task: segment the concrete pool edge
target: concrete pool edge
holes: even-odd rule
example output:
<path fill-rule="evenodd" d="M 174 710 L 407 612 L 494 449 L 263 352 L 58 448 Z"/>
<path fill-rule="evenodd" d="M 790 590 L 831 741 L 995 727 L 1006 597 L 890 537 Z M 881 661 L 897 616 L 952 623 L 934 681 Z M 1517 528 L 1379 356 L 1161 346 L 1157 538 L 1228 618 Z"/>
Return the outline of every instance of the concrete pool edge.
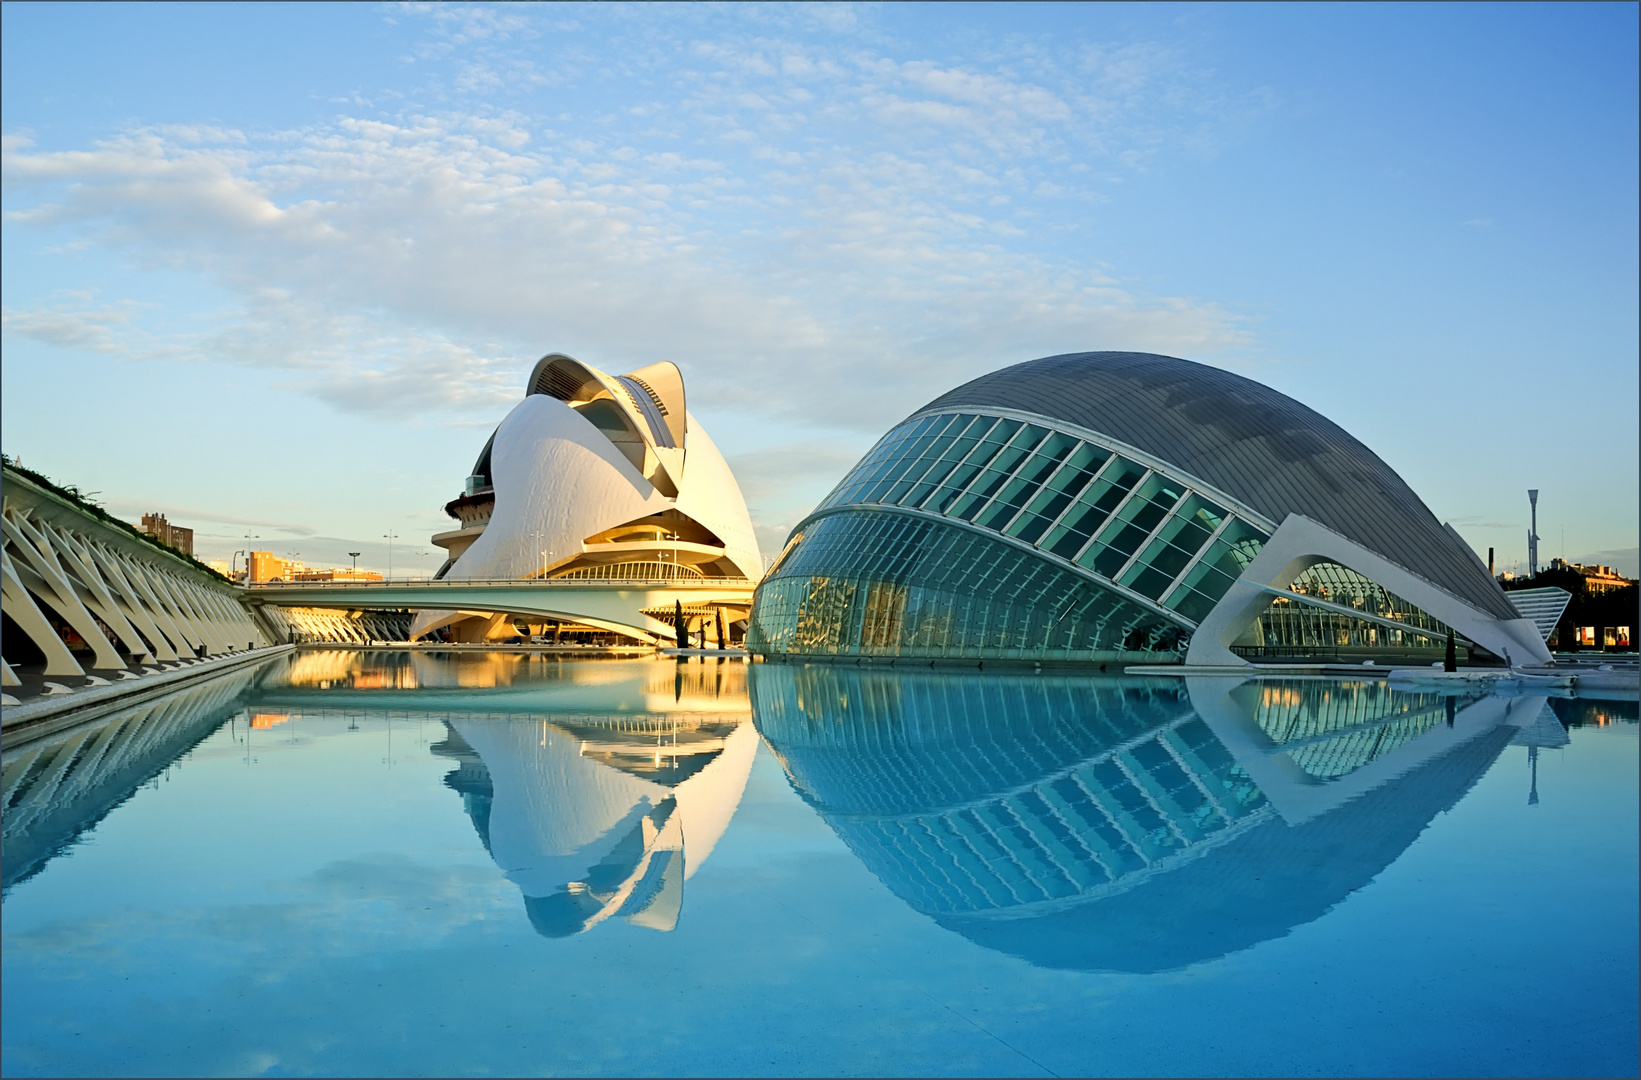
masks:
<path fill-rule="evenodd" d="M 213 658 L 176 670 L 160 672 L 105 686 L 92 686 L 68 693 L 45 696 L 0 709 L 0 740 L 11 750 L 113 710 L 135 704 L 246 666 L 257 664 L 296 651 L 297 645 L 284 644 Z"/>

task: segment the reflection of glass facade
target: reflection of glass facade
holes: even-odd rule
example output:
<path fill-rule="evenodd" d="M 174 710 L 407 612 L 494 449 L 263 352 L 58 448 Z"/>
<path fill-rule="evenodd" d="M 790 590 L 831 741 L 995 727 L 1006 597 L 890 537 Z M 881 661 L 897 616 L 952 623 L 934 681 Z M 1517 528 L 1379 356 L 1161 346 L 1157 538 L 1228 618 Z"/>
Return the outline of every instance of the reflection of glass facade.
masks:
<path fill-rule="evenodd" d="M 760 588 L 749 640 L 754 649 L 768 653 L 946 658 L 1178 658 L 1193 627 L 1219 600 L 1268 538 L 1267 527 L 1238 516 L 1174 472 L 1130 459 L 1096 441 L 1009 417 L 966 411 L 917 416 L 892 430 L 798 529 Z"/>
<path fill-rule="evenodd" d="M 821 806 L 844 841 L 916 908 L 932 914 L 961 914 L 1041 905 L 1100 893 L 1141 872 L 1156 872 L 1270 814 L 1263 795 L 1190 707 L 1183 685 L 1173 681 L 1044 679 L 856 674 L 831 668 L 769 667 L 753 672 L 756 723 L 802 792 Z"/>
<path fill-rule="evenodd" d="M 1103 679 L 972 673 L 894 672 L 770 663 L 750 671 L 755 722 L 794 786 L 859 858 L 908 905 L 980 944 L 1053 968 L 1164 971 L 1243 949 L 1317 918 L 1395 859 L 1435 815 L 1453 804 L 1494 760 L 1517 729 L 1503 725 L 1446 739 L 1453 698 L 1392 690 L 1380 683 L 1297 680 L 1245 683 L 1229 693 L 1230 716 L 1197 712 L 1185 680 Z M 1374 786 L 1308 820 L 1290 821 L 1279 812 L 1279 785 L 1308 791 L 1378 765 L 1399 749 L 1406 767 L 1379 775 Z M 1278 786 L 1262 788 L 1223 738 L 1225 726 L 1256 734 L 1260 759 L 1285 758 L 1296 768 L 1266 769 Z"/>
<path fill-rule="evenodd" d="M 1446 723 L 1455 700 L 1438 694 L 1392 690 L 1383 682 L 1320 683 L 1294 680 L 1264 680 L 1243 685 L 1234 692 L 1265 736 L 1308 776 L 1321 780 L 1338 779 L 1380 758 L 1404 743 Z"/>

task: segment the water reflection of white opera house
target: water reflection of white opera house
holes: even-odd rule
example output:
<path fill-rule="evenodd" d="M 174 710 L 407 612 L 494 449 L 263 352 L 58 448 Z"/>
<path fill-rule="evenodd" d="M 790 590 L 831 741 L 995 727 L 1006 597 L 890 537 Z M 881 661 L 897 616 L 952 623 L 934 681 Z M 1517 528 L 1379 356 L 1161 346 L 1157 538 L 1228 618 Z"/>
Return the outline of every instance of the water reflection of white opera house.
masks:
<path fill-rule="evenodd" d="M 648 711 L 554 711 L 531 718 L 513 713 L 446 715 L 446 737 L 431 750 L 458 763 L 444 782 L 458 792 L 478 834 L 498 866 L 521 891 L 531 923 L 543 936 L 558 937 L 580 933 L 613 916 L 654 930 L 671 931 L 679 920 L 685 883 L 706 862 L 738 806 L 759 741 L 745 703 L 741 665 L 733 665 L 731 693 L 722 694 L 723 671 L 697 667 L 684 679 L 646 689 Z M 603 689 L 608 697 L 631 700 L 633 688 L 618 682 Z"/>

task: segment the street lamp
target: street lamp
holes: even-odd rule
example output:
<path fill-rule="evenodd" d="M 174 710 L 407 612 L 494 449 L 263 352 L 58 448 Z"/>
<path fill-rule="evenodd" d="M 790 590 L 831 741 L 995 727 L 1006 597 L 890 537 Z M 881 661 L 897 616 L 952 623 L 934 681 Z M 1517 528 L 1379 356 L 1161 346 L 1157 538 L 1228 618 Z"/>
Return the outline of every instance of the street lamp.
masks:
<path fill-rule="evenodd" d="M 362 552 L 348 552 L 352 560 L 352 577 L 357 580 L 357 559 Z"/>
<path fill-rule="evenodd" d="M 389 568 L 387 578 L 390 581 L 393 575 L 392 554 L 392 545 L 394 540 L 397 539 L 397 534 L 391 531 L 389 534 L 383 534 L 384 539 L 388 539 L 389 553 Z"/>
<path fill-rule="evenodd" d="M 251 569 L 251 542 L 261 537 L 248 532 L 244 538 L 247 545 L 243 552 L 246 562 L 246 585 L 252 584 Z"/>

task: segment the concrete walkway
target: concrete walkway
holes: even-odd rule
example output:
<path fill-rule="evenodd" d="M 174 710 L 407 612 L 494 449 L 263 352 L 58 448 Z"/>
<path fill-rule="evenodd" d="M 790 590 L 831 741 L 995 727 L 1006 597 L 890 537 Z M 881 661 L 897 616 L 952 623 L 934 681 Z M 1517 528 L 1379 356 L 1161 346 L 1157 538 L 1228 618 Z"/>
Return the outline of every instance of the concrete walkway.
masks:
<path fill-rule="evenodd" d="M 46 691 L 22 701 L 7 694 L 0 712 L 0 736 L 8 743 L 40 737 L 104 711 L 124 707 L 250 665 L 258 664 L 295 651 L 296 645 L 280 645 L 165 665 L 161 669 L 147 668 L 140 672 L 124 672 L 125 677 L 99 685 L 93 683 L 74 688 L 58 683 L 64 689 L 53 692 L 51 680 L 42 681 Z"/>

